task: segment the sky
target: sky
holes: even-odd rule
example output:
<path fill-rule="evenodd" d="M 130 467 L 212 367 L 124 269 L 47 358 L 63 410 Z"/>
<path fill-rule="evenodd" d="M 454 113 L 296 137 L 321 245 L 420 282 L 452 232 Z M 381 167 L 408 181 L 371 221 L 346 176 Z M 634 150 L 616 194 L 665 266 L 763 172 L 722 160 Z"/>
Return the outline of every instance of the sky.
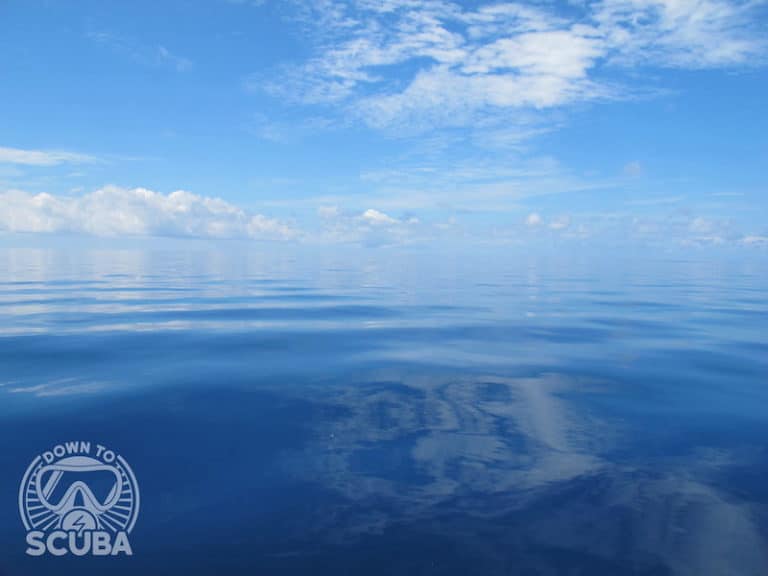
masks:
<path fill-rule="evenodd" d="M 0 0 L 0 236 L 7 238 L 78 236 L 89 238 L 201 238 L 326 245 L 357 244 L 366 246 L 466 244 L 685 247 L 701 251 L 723 246 L 761 252 L 768 248 L 768 7 L 764 0 L 622 0 L 505 2 L 425 0 L 208 0 L 155 2 Z"/>

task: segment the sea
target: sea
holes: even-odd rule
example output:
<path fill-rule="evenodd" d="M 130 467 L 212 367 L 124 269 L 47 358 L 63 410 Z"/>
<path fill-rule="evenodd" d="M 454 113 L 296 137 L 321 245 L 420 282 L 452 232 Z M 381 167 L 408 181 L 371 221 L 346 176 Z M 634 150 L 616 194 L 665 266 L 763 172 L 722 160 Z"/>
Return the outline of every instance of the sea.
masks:
<path fill-rule="evenodd" d="M 132 248 L 3 247 L 0 251 L 0 575 L 372 575 L 765 576 L 768 572 L 768 268 L 764 256 L 711 255 L 705 250 L 671 253 L 530 253 L 498 247 L 446 251 L 377 247 L 355 249 L 194 246 L 163 249 L 148 245 Z M 132 485 L 130 554 L 28 554 L 28 492 L 43 489 L 26 472 L 66 443 L 97 445 L 130 468 Z M 71 459 L 47 474 L 75 478 Z M 104 473 L 110 461 L 87 470 Z M 88 485 L 86 478 L 58 488 Z"/>

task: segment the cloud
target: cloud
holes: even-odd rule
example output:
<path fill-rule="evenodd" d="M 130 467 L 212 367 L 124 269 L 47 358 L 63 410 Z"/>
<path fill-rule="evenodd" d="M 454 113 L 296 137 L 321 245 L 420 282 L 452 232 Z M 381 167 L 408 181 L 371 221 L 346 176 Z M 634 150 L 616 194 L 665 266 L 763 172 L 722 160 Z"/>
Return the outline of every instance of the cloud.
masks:
<path fill-rule="evenodd" d="M 717 231 L 720 227 L 720 223 L 714 221 L 703 217 L 695 217 L 689 223 L 688 227 L 691 232 L 697 234 L 711 234 Z"/>
<path fill-rule="evenodd" d="M 375 225 L 390 225 L 400 223 L 397 219 L 391 217 L 384 213 L 374 209 L 368 209 L 361 215 L 361 219 L 368 223 Z"/>
<path fill-rule="evenodd" d="M 768 236 L 750 235 L 743 237 L 740 241 L 741 243 L 748 246 L 768 247 Z"/>
<path fill-rule="evenodd" d="M 317 211 L 322 221 L 322 230 L 313 238 L 317 241 L 335 243 L 358 243 L 371 246 L 406 244 L 421 240 L 428 241 L 434 238 L 434 229 L 423 225 L 418 218 L 412 217 L 396 218 L 377 209 L 369 208 L 362 212 L 350 211 L 343 211 L 337 206 L 324 205 L 319 207 Z"/>
<path fill-rule="evenodd" d="M 320 217 L 326 219 L 336 218 L 341 215 L 338 206 L 332 205 L 325 205 L 317 208 L 317 212 Z"/>
<path fill-rule="evenodd" d="M 603 0 L 594 4 L 593 18 L 604 34 L 606 41 L 616 53 L 610 59 L 615 63 L 626 65 L 649 64 L 665 67 L 697 69 L 749 64 L 751 60 L 762 57 L 766 44 L 753 17 L 756 8 L 761 3 L 747 0 Z"/>
<path fill-rule="evenodd" d="M 176 69 L 179 72 L 183 72 L 189 70 L 193 65 L 191 60 L 177 55 L 171 52 L 166 48 L 161 45 L 157 47 L 157 59 L 159 63 L 169 65 Z"/>
<path fill-rule="evenodd" d="M 541 225 L 543 221 L 540 215 L 534 212 L 528 215 L 526 219 L 526 225 L 531 227 L 535 227 Z"/>
<path fill-rule="evenodd" d="M 142 188 L 124 188 L 108 186 L 87 194 L 75 196 L 36 194 L 15 190 L 0 192 L 0 233 L 69 233 L 108 237 L 144 237 L 155 236 L 222 239 L 235 238 L 329 244 L 358 244 L 368 246 L 383 246 L 425 244 L 461 239 L 468 242 L 508 242 L 533 245 L 541 239 L 582 240 L 588 238 L 596 246 L 611 245 L 628 240 L 647 246 L 682 246 L 693 247 L 723 245 L 758 248 L 768 246 L 768 236 L 747 234 L 730 220 L 672 213 L 666 216 L 637 216 L 630 212 L 610 213 L 578 213 L 547 217 L 537 212 L 530 212 L 526 217 L 489 227 L 487 221 L 475 219 L 476 212 L 419 210 L 376 203 L 377 208 L 359 206 L 353 197 L 317 205 L 314 220 L 305 219 L 301 229 L 290 223 L 247 210 L 219 198 L 202 196 L 181 190 L 165 194 Z M 428 214 L 429 218 L 419 219 L 416 214 Z"/>
<path fill-rule="evenodd" d="M 616 72 L 642 66 L 691 69 L 750 65 L 765 53 L 766 44 L 752 17 L 757 4 L 751 0 L 604 0 L 575 4 L 568 10 L 556 10 L 549 5 L 512 2 L 488 3 L 470 8 L 439 0 L 319 0 L 301 5 L 304 19 L 315 32 L 316 50 L 313 56 L 292 70 L 281 70 L 280 83 L 266 83 L 269 91 L 307 103 L 339 104 L 375 127 L 412 127 L 416 123 L 434 126 L 472 125 L 480 118 L 510 110 L 555 108 L 571 103 L 622 96 L 624 90 L 605 79 Z"/>
<path fill-rule="evenodd" d="M 562 215 L 551 219 L 547 225 L 548 228 L 555 231 L 560 231 L 565 230 L 570 226 L 571 220 L 570 215 Z M 526 227 L 535 228 L 545 225 L 545 220 L 538 212 L 533 212 L 528 215 L 525 220 Z"/>
<path fill-rule="evenodd" d="M 134 38 L 104 31 L 88 33 L 88 38 L 111 49 L 117 53 L 125 55 L 137 62 L 148 66 L 173 68 L 178 72 L 186 72 L 194 66 L 192 61 L 176 54 L 163 45 L 146 44 Z"/>
<path fill-rule="evenodd" d="M 65 151 L 37 150 L 30 150 L 4 147 L 0 147 L 0 164 L 11 164 L 37 166 L 53 166 L 63 164 L 79 164 L 97 162 L 96 158 L 89 155 Z"/>
<path fill-rule="evenodd" d="M 643 173 L 643 167 L 641 163 L 637 161 L 631 161 L 624 166 L 623 169 L 624 175 L 635 178 L 641 176 Z"/>
<path fill-rule="evenodd" d="M 570 225 L 570 216 L 566 215 L 554 218 L 549 225 L 550 229 L 555 230 L 563 230 L 567 229 Z"/>
<path fill-rule="evenodd" d="M 244 210 L 221 199 L 201 196 L 180 189 L 167 195 L 142 188 L 127 189 L 109 186 L 85 195 L 76 197 L 56 196 L 44 193 L 34 195 L 21 191 L 8 191 L 0 194 L 0 230 L 12 232 L 30 232 L 41 233 L 70 232 L 106 236 L 173 236 L 227 238 L 285 239 L 296 237 L 298 232 L 286 223 Z"/>
<path fill-rule="evenodd" d="M 724 245 L 739 245 L 742 234 L 737 228 L 737 223 L 729 218 L 714 218 L 707 216 L 699 216 L 675 211 L 665 215 L 651 215 L 637 216 L 625 215 L 625 218 L 631 218 L 631 223 L 627 226 L 619 220 L 615 220 L 621 229 L 628 228 L 631 236 L 636 240 L 649 245 L 664 245 L 671 246 L 676 245 L 694 247 Z"/>

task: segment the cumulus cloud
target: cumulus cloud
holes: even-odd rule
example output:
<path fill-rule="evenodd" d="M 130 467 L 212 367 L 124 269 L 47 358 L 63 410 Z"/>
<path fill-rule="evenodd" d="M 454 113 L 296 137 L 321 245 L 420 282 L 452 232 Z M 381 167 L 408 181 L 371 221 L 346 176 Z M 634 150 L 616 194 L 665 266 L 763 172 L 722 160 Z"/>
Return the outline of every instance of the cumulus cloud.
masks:
<path fill-rule="evenodd" d="M 683 68 L 702 68 L 748 65 L 765 51 L 766 44 L 754 22 L 755 1 L 743 0 L 595 0 L 557 11 L 546 3 L 490 2 L 469 7 L 441 0 L 319 0 L 302 4 L 307 21 L 317 30 L 317 53 L 287 75 L 282 69 L 280 83 L 266 84 L 274 92 L 310 103 L 340 103 L 358 113 L 372 126 L 413 125 L 415 121 L 446 126 L 475 122 L 479 114 L 510 109 L 545 109 L 573 102 L 617 96 L 617 87 L 605 80 L 607 66 L 614 71 L 644 65 Z"/>
<path fill-rule="evenodd" d="M 537 212 L 532 212 L 526 217 L 525 222 L 526 226 L 533 228 L 541 227 L 545 225 L 550 229 L 556 231 L 562 231 L 570 227 L 571 219 L 569 215 L 561 215 L 550 219 L 548 223 L 545 223 L 545 219 Z"/>
<path fill-rule="evenodd" d="M 229 238 L 239 237 L 263 239 L 288 239 L 296 236 L 298 232 L 286 223 L 247 211 L 221 199 L 202 196 L 181 190 L 165 194 L 142 188 L 127 189 L 113 186 L 109 186 L 82 196 L 73 197 L 59 196 L 43 193 L 34 195 L 23 191 L 8 191 L 0 194 L 0 230 L 15 232 L 70 232 L 91 234 L 99 236 L 175 236 Z"/>
<path fill-rule="evenodd" d="M 322 206 L 317 210 L 322 222 L 322 231 L 318 234 L 317 239 L 324 242 L 360 243 L 374 246 L 410 243 L 418 239 L 425 240 L 431 237 L 431 230 L 421 224 L 418 218 L 412 217 L 396 218 L 382 211 L 372 208 L 368 208 L 362 212 L 352 211 L 345 211 L 335 206 Z"/>
<path fill-rule="evenodd" d="M 12 164 L 36 166 L 53 166 L 61 164 L 78 164 L 96 162 L 95 158 L 89 155 L 65 151 L 37 150 L 21 149 L 5 147 L 0 147 L 0 164 Z"/>
<path fill-rule="evenodd" d="M 361 215 L 361 219 L 373 225 L 390 225 L 399 223 L 398 220 L 384 213 L 374 209 L 368 209 Z"/>

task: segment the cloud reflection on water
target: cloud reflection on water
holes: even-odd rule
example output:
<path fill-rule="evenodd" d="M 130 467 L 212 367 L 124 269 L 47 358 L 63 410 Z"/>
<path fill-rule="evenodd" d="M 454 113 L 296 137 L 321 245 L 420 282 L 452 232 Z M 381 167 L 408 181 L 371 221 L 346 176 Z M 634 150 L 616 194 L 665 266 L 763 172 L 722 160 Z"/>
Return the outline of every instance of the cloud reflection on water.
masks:
<path fill-rule="evenodd" d="M 384 370 L 365 381 L 336 390 L 332 400 L 345 416 L 320 422 L 307 448 L 286 458 L 284 464 L 289 474 L 328 487 L 344 498 L 346 511 L 340 524 L 338 509 L 318 509 L 315 530 L 341 543 L 398 530 L 419 535 L 441 533 L 451 539 L 460 533 L 463 547 L 470 540 L 508 541 L 508 549 L 498 551 L 498 562 L 514 557 L 534 559 L 548 549 L 572 552 L 574 572 L 592 557 L 616 566 L 629 566 L 681 575 L 764 574 L 768 568 L 764 541 L 750 504 L 725 495 L 705 481 L 723 461 L 696 454 L 681 463 L 655 468 L 652 461 L 612 462 L 611 455 L 633 430 L 617 430 L 607 421 L 585 412 L 568 400 L 584 383 L 555 373 L 535 378 L 467 377 L 401 374 Z M 541 574 L 558 573 L 542 568 Z"/>

